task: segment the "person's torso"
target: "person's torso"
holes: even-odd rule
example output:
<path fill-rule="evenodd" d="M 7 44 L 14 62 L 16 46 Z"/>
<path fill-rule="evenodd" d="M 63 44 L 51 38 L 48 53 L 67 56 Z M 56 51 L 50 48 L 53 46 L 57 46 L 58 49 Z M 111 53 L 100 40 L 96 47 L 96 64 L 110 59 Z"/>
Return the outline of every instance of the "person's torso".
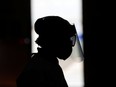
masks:
<path fill-rule="evenodd" d="M 36 87 L 68 87 L 66 81 L 64 77 L 63 72 L 61 68 L 58 63 L 59 62 L 53 61 L 55 62 L 46 59 L 46 58 L 41 57 L 37 58 L 39 57 L 35 54 L 32 58 L 27 64 L 24 70 L 19 77 L 17 81 L 18 81 L 19 84 L 21 84 L 22 87 L 30 86 L 31 87 L 31 86 Z M 22 85 L 24 84 L 25 86 Z M 21 86 L 17 86 L 19 87 Z"/>

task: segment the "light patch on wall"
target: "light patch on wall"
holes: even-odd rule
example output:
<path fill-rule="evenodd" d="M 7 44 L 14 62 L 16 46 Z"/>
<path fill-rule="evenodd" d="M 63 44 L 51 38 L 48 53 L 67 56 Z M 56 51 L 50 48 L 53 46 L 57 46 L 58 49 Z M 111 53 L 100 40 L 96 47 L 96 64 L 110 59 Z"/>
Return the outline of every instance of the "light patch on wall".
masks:
<path fill-rule="evenodd" d="M 82 0 L 31 0 L 31 13 L 32 17 L 31 15 L 32 23 L 32 53 L 36 53 L 37 51 L 37 43 L 36 45 L 35 41 L 38 36 L 35 32 L 34 29 L 34 24 L 37 19 L 42 17 L 52 15 L 56 16 L 60 16 L 65 19 L 69 21 L 72 25 L 74 23 L 79 37 L 82 36 L 83 32 L 82 27 L 83 29 L 82 22 Z M 84 79 L 83 76 L 83 62 L 76 62 L 70 58 L 65 61 L 59 60 L 60 62 L 60 64 L 63 69 L 65 76 L 66 79 L 69 85 L 69 87 L 83 87 L 84 84 L 83 79 Z M 79 38 L 82 48 L 83 46 L 82 44 L 83 42 L 82 38 Z"/>

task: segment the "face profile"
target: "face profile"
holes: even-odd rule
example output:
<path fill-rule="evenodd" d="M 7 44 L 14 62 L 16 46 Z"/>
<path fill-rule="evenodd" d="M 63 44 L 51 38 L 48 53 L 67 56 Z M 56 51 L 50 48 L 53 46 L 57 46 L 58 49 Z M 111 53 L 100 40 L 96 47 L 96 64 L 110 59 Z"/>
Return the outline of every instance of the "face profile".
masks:
<path fill-rule="evenodd" d="M 70 55 L 72 51 L 72 46 L 76 45 L 75 44 L 76 37 L 75 35 L 76 33 L 75 26 L 70 24 L 68 21 L 58 16 L 45 16 L 47 17 L 39 18 L 35 23 L 35 31 L 39 36 L 36 41 L 37 44 L 50 53 L 54 54 L 54 56 L 64 60 L 68 58 Z"/>
<path fill-rule="evenodd" d="M 70 56 L 72 52 L 72 48 L 75 44 L 76 33 L 75 26 L 70 24 L 68 21 L 58 16 L 48 16 L 40 18 L 39 17 L 35 23 L 34 27 L 35 31 L 39 36 L 35 42 L 37 43 L 39 47 L 36 49 L 38 49 L 38 53 L 35 53 L 28 62 L 24 69 L 17 79 L 17 87 L 68 87 L 68 85 L 65 79 L 62 69 L 59 64 L 59 62 L 57 58 L 65 60 Z"/>

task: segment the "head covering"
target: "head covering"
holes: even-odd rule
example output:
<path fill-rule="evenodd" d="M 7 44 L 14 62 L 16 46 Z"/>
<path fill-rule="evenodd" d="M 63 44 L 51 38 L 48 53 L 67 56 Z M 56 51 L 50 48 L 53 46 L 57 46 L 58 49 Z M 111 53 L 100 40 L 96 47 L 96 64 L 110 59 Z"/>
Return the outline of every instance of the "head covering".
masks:
<path fill-rule="evenodd" d="M 34 25 L 35 29 L 34 27 L 36 33 L 38 34 L 42 34 L 45 35 L 45 34 L 49 36 L 50 34 L 55 37 L 63 37 L 61 38 L 66 37 L 68 37 L 69 38 L 73 36 L 75 33 L 76 35 L 76 30 L 74 26 L 75 25 L 72 25 L 66 20 L 58 16 L 45 16 L 47 17 L 39 18 L 35 23 L 35 27 Z"/>

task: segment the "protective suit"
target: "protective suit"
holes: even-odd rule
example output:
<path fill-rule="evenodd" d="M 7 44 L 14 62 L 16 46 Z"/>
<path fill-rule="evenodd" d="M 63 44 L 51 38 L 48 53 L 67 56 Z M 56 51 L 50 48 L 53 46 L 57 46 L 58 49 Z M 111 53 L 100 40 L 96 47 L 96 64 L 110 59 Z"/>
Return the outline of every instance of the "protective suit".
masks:
<path fill-rule="evenodd" d="M 27 65 L 23 71 L 20 75 L 17 80 L 17 87 L 68 87 L 66 82 L 61 68 L 58 63 L 58 60 L 56 58 L 52 58 L 50 55 L 50 57 L 45 55 L 48 55 L 46 54 L 41 50 L 41 51 L 38 51 L 42 53 L 40 54 L 35 54 L 31 55 L 33 56 L 31 60 L 27 63 Z M 45 59 L 47 58 L 49 57 L 49 59 Z"/>

